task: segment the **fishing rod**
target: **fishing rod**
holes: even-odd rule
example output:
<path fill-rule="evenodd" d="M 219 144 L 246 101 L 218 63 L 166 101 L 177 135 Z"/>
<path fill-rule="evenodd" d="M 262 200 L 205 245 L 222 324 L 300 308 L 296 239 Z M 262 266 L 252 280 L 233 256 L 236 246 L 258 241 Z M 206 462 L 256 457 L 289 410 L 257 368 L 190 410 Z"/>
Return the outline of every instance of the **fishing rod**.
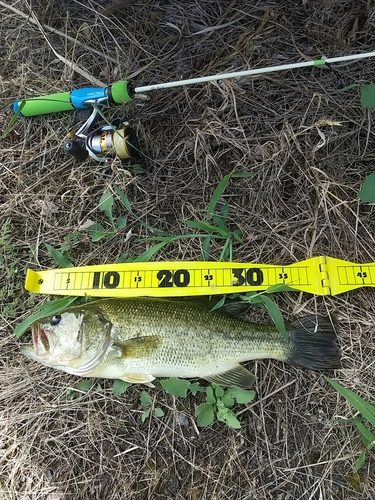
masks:
<path fill-rule="evenodd" d="M 138 148 L 138 142 L 134 131 L 130 128 L 126 119 L 121 119 L 117 127 L 113 124 L 91 131 L 92 126 L 97 117 L 99 106 L 113 107 L 130 102 L 138 95 L 152 91 L 216 81 L 303 68 L 314 66 L 323 66 L 343 62 L 360 60 L 375 56 L 375 51 L 372 52 L 328 58 L 324 58 L 308 61 L 220 74 L 137 87 L 127 80 L 119 81 L 107 87 L 98 88 L 86 87 L 70 91 L 40 96 L 17 101 L 13 103 L 13 111 L 22 117 L 36 116 L 56 112 L 66 111 L 93 107 L 93 113 L 76 134 L 72 134 L 65 145 L 64 150 L 78 159 L 83 160 L 90 156 L 99 161 L 111 159 L 115 157 L 126 158 L 137 156 Z"/>

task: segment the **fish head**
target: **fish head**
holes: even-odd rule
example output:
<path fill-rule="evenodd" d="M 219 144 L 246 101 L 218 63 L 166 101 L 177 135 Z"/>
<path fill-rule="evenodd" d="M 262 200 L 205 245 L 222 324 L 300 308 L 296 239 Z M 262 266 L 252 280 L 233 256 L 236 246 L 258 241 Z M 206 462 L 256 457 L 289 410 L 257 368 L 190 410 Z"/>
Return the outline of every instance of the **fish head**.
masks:
<path fill-rule="evenodd" d="M 82 376 L 86 375 L 94 368 L 106 351 L 111 341 L 111 324 L 104 318 L 100 312 L 93 310 L 84 310 L 78 307 L 72 307 L 71 309 L 32 324 L 32 334 L 33 346 L 21 346 L 21 352 L 28 357 L 45 365 Z"/>

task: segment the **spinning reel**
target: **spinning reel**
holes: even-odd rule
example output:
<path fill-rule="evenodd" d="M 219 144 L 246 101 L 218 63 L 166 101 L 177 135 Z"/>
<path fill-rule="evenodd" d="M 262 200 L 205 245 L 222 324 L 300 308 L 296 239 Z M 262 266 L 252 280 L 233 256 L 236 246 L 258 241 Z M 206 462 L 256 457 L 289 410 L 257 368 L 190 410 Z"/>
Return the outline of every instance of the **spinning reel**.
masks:
<path fill-rule="evenodd" d="M 92 129 L 98 114 L 98 110 L 94 108 L 92 113 L 86 122 L 80 128 L 76 133 L 69 133 L 64 144 L 64 152 L 72 156 L 80 161 L 84 161 L 89 157 L 100 162 L 110 162 L 117 158 L 125 159 L 139 157 L 139 149 L 138 140 L 134 129 L 130 127 L 126 118 L 117 118 L 111 124 Z"/>
<path fill-rule="evenodd" d="M 81 88 L 68 92 L 47 95 L 16 102 L 13 105 L 13 111 L 17 113 L 22 117 L 27 116 L 35 116 L 48 113 L 72 110 L 92 109 L 92 113 L 76 133 L 69 133 L 63 150 L 81 162 L 90 157 L 97 161 L 111 162 L 117 157 L 125 159 L 139 156 L 138 141 L 135 131 L 129 126 L 129 122 L 124 118 L 118 118 L 111 123 L 95 129 L 93 127 L 98 115 L 98 109 L 102 106 L 111 107 L 133 101 L 135 90 L 131 82 L 123 80 L 106 87 L 94 88 L 90 87 Z"/>

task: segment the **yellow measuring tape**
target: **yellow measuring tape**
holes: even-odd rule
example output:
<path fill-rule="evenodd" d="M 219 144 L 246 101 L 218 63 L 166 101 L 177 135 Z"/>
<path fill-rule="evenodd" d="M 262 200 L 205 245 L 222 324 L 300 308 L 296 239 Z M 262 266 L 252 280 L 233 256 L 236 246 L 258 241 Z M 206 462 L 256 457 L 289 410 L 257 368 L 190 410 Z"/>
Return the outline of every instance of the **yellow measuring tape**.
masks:
<path fill-rule="evenodd" d="M 358 264 L 330 257 L 320 256 L 289 265 L 272 265 L 226 262 L 181 261 L 165 262 L 140 262 L 65 268 L 37 272 L 30 269 L 27 270 L 25 288 L 31 292 L 48 294 L 81 296 L 88 295 L 94 297 L 123 297 L 146 296 L 162 297 L 225 294 L 240 292 L 261 291 L 275 285 L 286 285 L 294 290 L 320 295 L 336 295 L 359 287 L 375 287 L 375 262 L 366 264 Z"/>

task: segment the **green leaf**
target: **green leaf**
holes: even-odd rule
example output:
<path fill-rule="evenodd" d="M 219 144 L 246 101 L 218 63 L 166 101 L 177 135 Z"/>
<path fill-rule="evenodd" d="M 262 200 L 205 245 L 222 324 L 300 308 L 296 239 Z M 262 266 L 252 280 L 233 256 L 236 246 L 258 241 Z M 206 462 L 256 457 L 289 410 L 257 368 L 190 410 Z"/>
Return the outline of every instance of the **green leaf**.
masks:
<path fill-rule="evenodd" d="M 149 418 L 151 412 L 151 408 L 149 408 L 144 412 L 142 413 L 141 418 L 142 422 L 145 422 L 146 419 Z"/>
<path fill-rule="evenodd" d="M 211 311 L 213 311 L 221 308 L 224 304 L 226 300 L 226 295 L 224 295 L 211 309 Z"/>
<path fill-rule="evenodd" d="M 127 222 L 126 218 L 122 217 L 119 217 L 117 220 L 117 227 L 120 229 L 122 229 L 126 227 Z"/>
<path fill-rule="evenodd" d="M 113 233 L 115 232 L 106 230 L 102 225 L 98 223 L 93 224 L 87 228 L 87 230 L 93 242 L 97 242 L 106 237 L 115 234 Z"/>
<path fill-rule="evenodd" d="M 216 385 L 215 386 L 215 394 L 216 398 L 221 398 L 224 394 L 224 390 L 222 386 Z"/>
<path fill-rule="evenodd" d="M 130 253 L 126 252 L 122 254 L 116 259 L 115 263 L 122 263 L 130 261 L 129 254 Z"/>
<path fill-rule="evenodd" d="M 351 84 L 349 85 L 344 87 L 340 89 L 335 90 L 333 93 L 343 93 L 347 91 L 352 89 L 353 88 L 357 88 L 358 86 L 358 84 Z"/>
<path fill-rule="evenodd" d="M 96 233 L 97 232 L 106 232 L 105 228 L 99 223 L 94 223 L 87 227 L 87 230 L 90 236 Z"/>
<path fill-rule="evenodd" d="M 106 231 L 104 232 L 99 232 L 99 231 L 92 234 L 91 239 L 92 237 L 92 242 L 97 242 L 106 237 L 112 234 L 112 233 Z"/>
<path fill-rule="evenodd" d="M 366 458 L 366 455 L 365 450 L 362 450 L 354 466 L 353 471 L 355 473 L 357 473 L 364 463 Z"/>
<path fill-rule="evenodd" d="M 375 172 L 374 172 L 369 175 L 366 178 L 363 184 L 361 191 L 358 192 L 358 196 L 362 201 L 371 203 L 375 203 Z"/>
<path fill-rule="evenodd" d="M 365 107 L 367 107 L 373 109 L 375 108 L 375 84 L 364 84 L 360 86 L 361 94 L 361 104 Z"/>
<path fill-rule="evenodd" d="M 225 223 L 222 217 L 217 215 L 213 215 L 212 218 L 212 219 L 219 228 L 226 234 L 230 233 L 229 232 L 228 228 L 227 228 Z"/>
<path fill-rule="evenodd" d="M 99 201 L 99 209 L 107 214 L 108 217 L 112 224 L 113 226 L 113 217 L 112 212 L 114 201 L 113 196 L 110 192 L 105 192 L 101 197 Z"/>
<path fill-rule="evenodd" d="M 76 388 L 83 391 L 87 391 L 88 390 L 93 386 L 94 380 L 85 379 L 80 381 L 76 384 Z"/>
<path fill-rule="evenodd" d="M 226 241 L 220 255 L 218 260 L 221 262 L 229 260 L 230 261 L 232 261 L 232 235 L 230 232 L 227 237 Z"/>
<path fill-rule="evenodd" d="M 131 215 L 135 215 L 134 214 L 132 210 L 130 202 L 125 193 L 121 191 L 118 187 L 115 186 L 115 190 L 124 206 L 128 211 Z"/>
<path fill-rule="evenodd" d="M 204 404 L 199 405 L 196 409 L 197 422 L 198 426 L 202 427 L 210 425 L 214 422 L 215 416 L 214 412 L 213 405 L 206 403 L 202 403 Z"/>
<path fill-rule="evenodd" d="M 164 416 L 164 412 L 160 407 L 156 407 L 155 409 L 154 407 L 154 415 L 157 417 L 162 417 Z"/>
<path fill-rule="evenodd" d="M 132 384 L 119 379 L 116 379 L 114 382 L 112 389 L 113 394 L 118 395 L 120 395 L 126 392 L 126 391 Z"/>
<path fill-rule="evenodd" d="M 14 331 L 15 334 L 19 339 L 27 329 L 35 322 L 48 317 L 59 313 L 74 302 L 78 298 L 74 296 L 68 296 L 70 297 L 65 297 L 54 300 L 41 305 L 42 306 L 37 307 L 38 311 L 30 316 L 16 327 Z"/>
<path fill-rule="evenodd" d="M 157 241 L 162 242 L 167 241 L 167 242 L 185 239 L 202 238 L 207 238 L 208 234 L 194 234 L 193 233 L 189 234 L 175 235 L 161 236 L 145 238 L 145 241 Z M 227 238 L 226 236 L 222 236 L 217 234 L 210 234 L 209 237 L 215 239 L 222 240 Z"/>
<path fill-rule="evenodd" d="M 218 409 L 217 414 L 217 419 L 220 421 L 225 422 L 228 426 L 233 428 L 238 429 L 242 428 L 240 423 L 231 410 L 225 407 L 222 408 Z"/>
<path fill-rule="evenodd" d="M 280 311 L 278 307 L 274 301 L 266 295 L 261 295 L 262 300 L 267 310 L 271 316 L 275 324 L 275 325 L 284 338 L 287 338 L 287 334 L 285 325 L 284 320 Z"/>
<path fill-rule="evenodd" d="M 220 228 L 207 222 L 203 221 L 198 221 L 184 220 L 181 222 L 184 222 L 187 226 L 205 231 L 210 232 L 214 232 L 219 234 L 222 236 L 227 236 L 227 231 L 223 230 Z"/>
<path fill-rule="evenodd" d="M 170 238 L 166 241 L 164 241 L 155 245 L 151 247 L 139 256 L 134 259 L 133 262 L 148 262 L 156 253 L 173 240 L 173 238 Z"/>
<path fill-rule="evenodd" d="M 25 106 L 26 102 L 25 100 L 22 100 L 16 112 L 11 119 L 9 123 L 4 132 L 0 138 L 2 141 L 11 129 L 16 121 L 18 117 L 22 112 L 23 107 Z"/>
<path fill-rule="evenodd" d="M 216 398 L 214 395 L 214 391 L 212 386 L 208 386 L 206 389 L 206 402 L 210 404 L 216 404 Z"/>
<path fill-rule="evenodd" d="M 217 186 L 213 194 L 208 207 L 206 216 L 209 217 L 214 213 L 217 202 L 224 192 L 227 186 L 231 176 L 231 174 L 227 174 L 229 175 L 224 176 Z"/>
<path fill-rule="evenodd" d="M 235 401 L 231 394 L 227 391 L 226 390 L 224 394 L 221 398 L 221 399 L 223 403 L 226 407 L 231 408 L 235 403 Z"/>
<path fill-rule="evenodd" d="M 230 386 L 232 387 L 228 388 L 226 392 L 237 401 L 237 403 L 241 404 L 245 404 L 250 402 L 254 399 L 255 395 L 255 391 L 251 390 L 246 390 L 242 388 L 235 386 Z"/>
<path fill-rule="evenodd" d="M 210 236 L 204 239 L 202 246 L 202 251 L 200 256 L 200 260 L 202 261 L 206 261 L 209 260 L 209 254 L 211 239 L 210 241 Z"/>
<path fill-rule="evenodd" d="M 143 407 L 147 407 L 152 405 L 152 398 L 146 393 L 148 392 L 142 391 L 141 395 L 140 396 L 140 400 L 141 404 Z"/>
<path fill-rule="evenodd" d="M 200 386 L 199 382 L 194 382 L 196 383 L 190 383 L 190 385 L 189 389 L 192 395 L 194 396 L 199 392 L 206 392 L 206 388 Z"/>
<path fill-rule="evenodd" d="M 191 384 L 188 380 L 181 379 L 172 377 L 168 379 L 160 381 L 162 388 L 171 395 L 175 396 L 186 397 L 186 396 Z"/>
<path fill-rule="evenodd" d="M 326 380 L 356 409 L 360 412 L 363 416 L 371 425 L 375 426 L 375 406 L 369 403 L 362 398 L 351 390 L 347 389 L 340 384 L 334 381 L 327 376 L 323 375 Z"/>
<path fill-rule="evenodd" d="M 141 165 L 137 164 L 135 165 L 133 165 L 130 167 L 132 171 L 135 175 L 140 175 L 145 173 L 147 171 Z"/>
<path fill-rule="evenodd" d="M 243 243 L 242 236 L 242 231 L 238 230 L 236 230 L 231 233 L 236 241 L 240 243 Z"/>
<path fill-rule="evenodd" d="M 357 427 L 357 428 L 360 433 L 362 440 L 363 443 L 366 448 L 372 448 L 375 444 L 375 436 L 367 427 L 362 424 L 362 422 L 357 419 L 354 422 Z"/>
<path fill-rule="evenodd" d="M 70 260 L 66 259 L 62 253 L 47 243 L 44 244 L 47 248 L 49 252 L 59 266 L 63 268 L 73 267 L 73 265 L 70 261 Z"/>

